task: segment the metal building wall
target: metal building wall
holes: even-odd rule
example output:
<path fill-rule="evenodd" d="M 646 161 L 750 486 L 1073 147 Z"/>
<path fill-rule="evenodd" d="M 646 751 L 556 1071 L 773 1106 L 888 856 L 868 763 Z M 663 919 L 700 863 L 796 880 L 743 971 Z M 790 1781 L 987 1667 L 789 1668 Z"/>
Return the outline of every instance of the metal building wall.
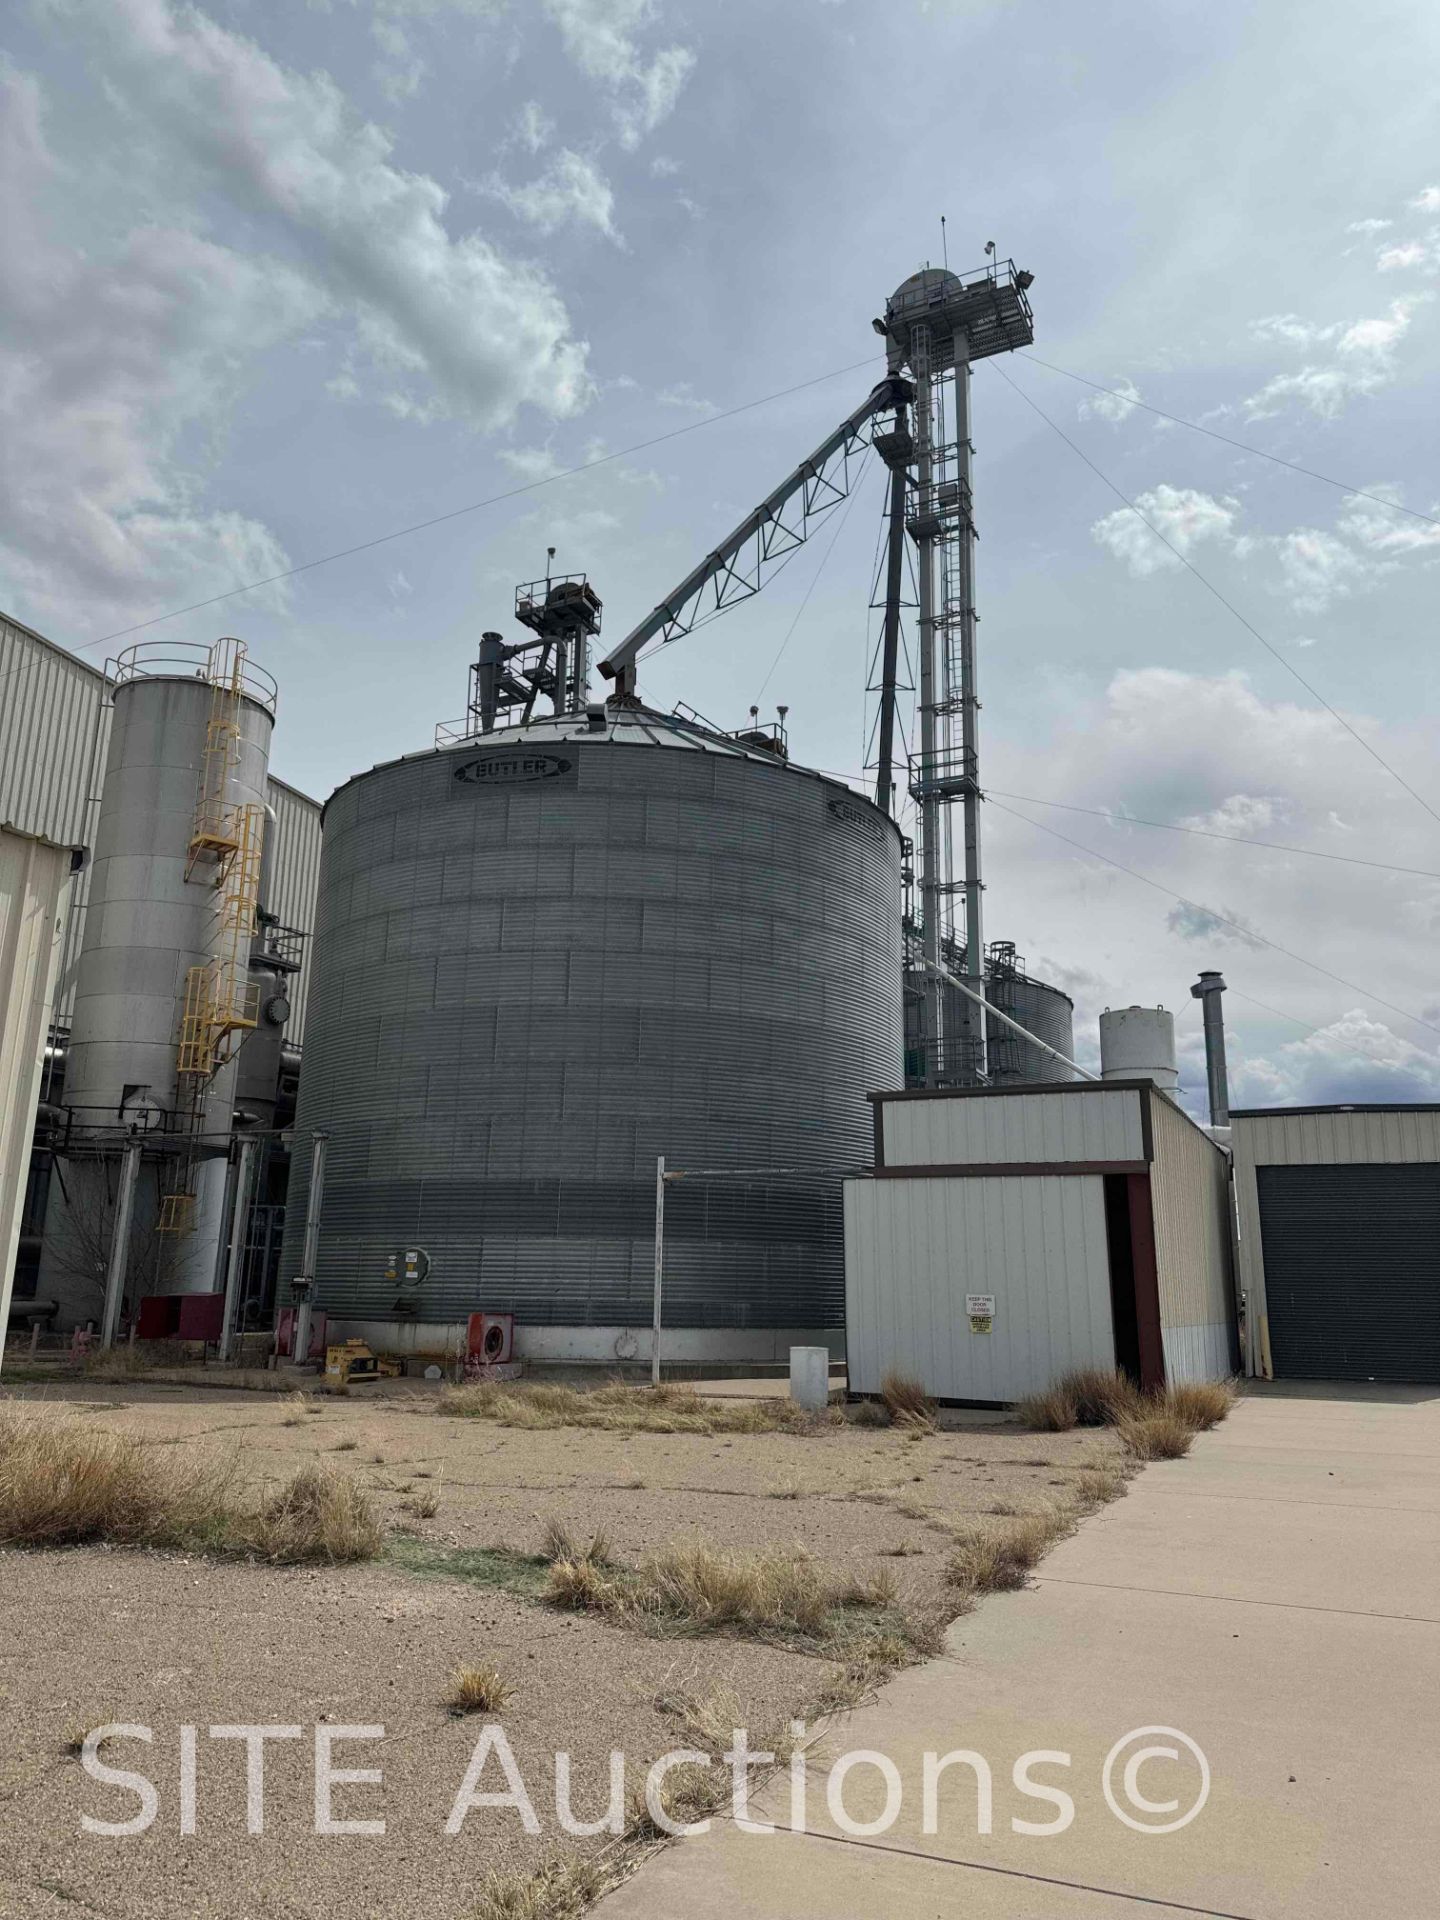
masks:
<path fill-rule="evenodd" d="M 271 775 L 268 785 L 268 799 L 276 814 L 276 841 L 272 874 L 272 896 L 268 904 L 284 925 L 309 933 L 313 930 L 319 875 L 322 810 L 319 803 Z M 290 993 L 292 1012 L 285 1028 L 286 1045 L 303 1046 L 311 966 L 311 940 L 302 947 L 301 966 Z"/>
<path fill-rule="evenodd" d="M 1103 1179 L 1097 1176 L 984 1177 L 852 1180 L 845 1182 L 847 1367 L 852 1392 L 875 1395 L 889 1370 L 915 1377 L 936 1398 L 1006 1403 L 1049 1386 L 1059 1374 L 1084 1366 L 1114 1367 L 1115 1351 Z M 965 1303 L 969 1294 L 995 1296 L 996 1309 L 990 1332 L 972 1331 Z"/>
<path fill-rule="evenodd" d="M 1153 1145 L 1150 1177 L 1160 1321 L 1167 1381 L 1221 1380 L 1233 1371 L 1235 1332 L 1231 1265 L 1230 1182 L 1227 1155 L 1192 1121 L 1165 1097 L 1149 1097 Z"/>
<path fill-rule="evenodd" d="M 1140 1093 L 1133 1089 L 1079 1086 L 1070 1081 L 1063 1092 L 982 1090 L 883 1097 L 876 1103 L 880 1119 L 883 1161 L 886 1166 L 1126 1162 L 1142 1164 L 1149 1155 Z"/>
<path fill-rule="evenodd" d="M 31 1137 L 60 943 L 60 896 L 70 869 L 70 851 L 12 831 L 0 823 L 0 1347 L 7 1321 L 30 1164 Z"/>
<path fill-rule="evenodd" d="M 1231 1110 L 1231 1137 L 1239 1243 L 1239 1283 L 1246 1296 L 1246 1371 L 1260 1377 L 1272 1377 L 1256 1168 L 1269 1165 L 1409 1164 L 1440 1161 L 1440 1105 L 1410 1106 L 1358 1106 L 1340 1109 Z"/>
<path fill-rule="evenodd" d="M 479 1307 L 513 1311 L 528 1327 L 647 1327 L 652 1285 L 655 1156 L 679 1167 L 856 1167 L 871 1160 L 870 1089 L 898 1083 L 901 1070 L 899 836 L 885 816 L 841 787 L 761 754 L 695 738 L 659 716 L 620 714 L 597 736 L 557 726 L 382 766 L 342 787 L 326 806 L 310 1018 L 296 1132 L 331 1131 L 317 1297 L 332 1315 L 443 1324 Z M 844 1305 L 839 1186 L 776 1180 L 753 1184 L 679 1182 L 667 1201 L 666 1328 L 838 1328 Z M 288 1204 L 286 1271 L 297 1271 L 309 1158 L 297 1152 Z M 424 1249 L 430 1277 L 409 1295 L 385 1272 L 394 1249 Z"/>
<path fill-rule="evenodd" d="M 17 830 L 66 846 L 82 844 L 86 837 L 86 801 L 91 788 L 91 767 L 104 762 L 93 757 L 104 682 L 101 673 L 0 612 L 0 819 Z"/>

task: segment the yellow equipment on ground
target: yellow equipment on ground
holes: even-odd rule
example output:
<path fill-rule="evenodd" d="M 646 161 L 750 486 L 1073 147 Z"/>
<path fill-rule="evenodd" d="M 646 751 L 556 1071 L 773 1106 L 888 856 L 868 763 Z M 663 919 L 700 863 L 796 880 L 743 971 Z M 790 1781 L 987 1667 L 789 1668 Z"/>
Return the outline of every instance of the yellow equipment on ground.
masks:
<path fill-rule="evenodd" d="M 351 1384 L 399 1376 L 403 1370 L 399 1362 L 384 1356 L 376 1355 L 364 1340 L 350 1339 L 342 1344 L 326 1346 L 325 1379 L 330 1383 L 345 1389 Z"/>

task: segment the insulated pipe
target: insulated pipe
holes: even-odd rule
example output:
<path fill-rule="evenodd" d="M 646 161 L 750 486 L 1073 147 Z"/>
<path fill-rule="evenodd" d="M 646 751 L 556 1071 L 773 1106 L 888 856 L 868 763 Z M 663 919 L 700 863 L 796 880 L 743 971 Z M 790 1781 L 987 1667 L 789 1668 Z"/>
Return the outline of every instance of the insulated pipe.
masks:
<path fill-rule="evenodd" d="M 1230 1117 L 1223 1008 L 1220 997 L 1226 989 L 1224 978 L 1218 970 L 1204 970 L 1189 992 L 1202 1002 L 1210 1120 L 1211 1127 L 1228 1126 Z"/>

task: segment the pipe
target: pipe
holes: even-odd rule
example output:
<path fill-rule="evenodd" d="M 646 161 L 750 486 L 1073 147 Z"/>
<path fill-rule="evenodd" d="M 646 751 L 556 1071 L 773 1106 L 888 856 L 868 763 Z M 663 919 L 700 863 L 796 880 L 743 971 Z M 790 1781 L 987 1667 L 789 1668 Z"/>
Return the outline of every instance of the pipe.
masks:
<path fill-rule="evenodd" d="M 241 1137 L 226 1271 L 219 1359 L 223 1364 L 232 1358 L 243 1255 L 249 1219 L 255 1160 L 258 1143 L 255 1137 Z"/>
<path fill-rule="evenodd" d="M 1010 1029 L 1040 1051 L 1060 1061 L 1085 1080 L 1103 1085 L 1102 1077 L 1086 1069 L 1003 1012 L 943 966 L 922 959 L 921 964 L 982 1008 L 986 1018 Z"/>
<path fill-rule="evenodd" d="M 905 538 L 904 517 L 907 470 L 899 461 L 891 468 L 888 525 L 888 541 L 879 722 L 879 741 L 876 804 L 893 818 L 896 813 L 893 765 Z"/>
<path fill-rule="evenodd" d="M 652 1387 L 658 1389 L 661 1382 L 660 1354 L 664 1252 L 665 1160 L 661 1155 L 656 1162 L 656 1183 L 651 1378 Z"/>
<path fill-rule="evenodd" d="M 318 1241 L 323 1198 L 326 1151 L 329 1134 L 317 1129 L 312 1135 L 312 1156 L 302 1252 L 302 1273 L 292 1285 L 297 1289 L 297 1303 L 292 1364 L 300 1368 L 308 1364 L 315 1270 L 318 1259 Z"/>
<path fill-rule="evenodd" d="M 126 1147 L 122 1165 L 106 1280 L 100 1343 L 102 1350 L 114 1347 L 119 1321 L 129 1255 L 130 1233 L 134 1195 L 141 1157 L 141 1146 L 137 1142 Z"/>
<path fill-rule="evenodd" d="M 1190 989 L 1191 995 L 1202 1002 L 1210 1119 L 1211 1127 L 1228 1126 L 1230 1117 L 1223 1008 L 1220 997 L 1226 989 L 1226 983 L 1219 970 L 1202 970 L 1197 981 Z"/>

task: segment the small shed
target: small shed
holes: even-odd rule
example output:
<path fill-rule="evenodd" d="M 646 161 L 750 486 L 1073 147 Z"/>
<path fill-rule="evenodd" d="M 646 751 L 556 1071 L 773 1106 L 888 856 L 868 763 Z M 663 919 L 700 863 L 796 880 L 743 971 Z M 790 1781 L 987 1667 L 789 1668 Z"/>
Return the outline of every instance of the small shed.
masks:
<path fill-rule="evenodd" d="M 917 1378 L 940 1401 L 1003 1405 L 1046 1387 L 1058 1376 L 1080 1366 L 1121 1367 L 1142 1385 L 1225 1377 L 1237 1364 L 1228 1155 L 1148 1080 L 874 1094 L 874 1172 L 845 1182 L 847 1356 L 851 1391 L 874 1394 L 890 1370 Z"/>
<path fill-rule="evenodd" d="M 1440 1104 L 1390 1104 L 1234 1110 L 1231 1117 L 1240 1254 L 1239 1279 L 1245 1306 L 1247 1371 L 1260 1377 L 1440 1384 Z"/>

